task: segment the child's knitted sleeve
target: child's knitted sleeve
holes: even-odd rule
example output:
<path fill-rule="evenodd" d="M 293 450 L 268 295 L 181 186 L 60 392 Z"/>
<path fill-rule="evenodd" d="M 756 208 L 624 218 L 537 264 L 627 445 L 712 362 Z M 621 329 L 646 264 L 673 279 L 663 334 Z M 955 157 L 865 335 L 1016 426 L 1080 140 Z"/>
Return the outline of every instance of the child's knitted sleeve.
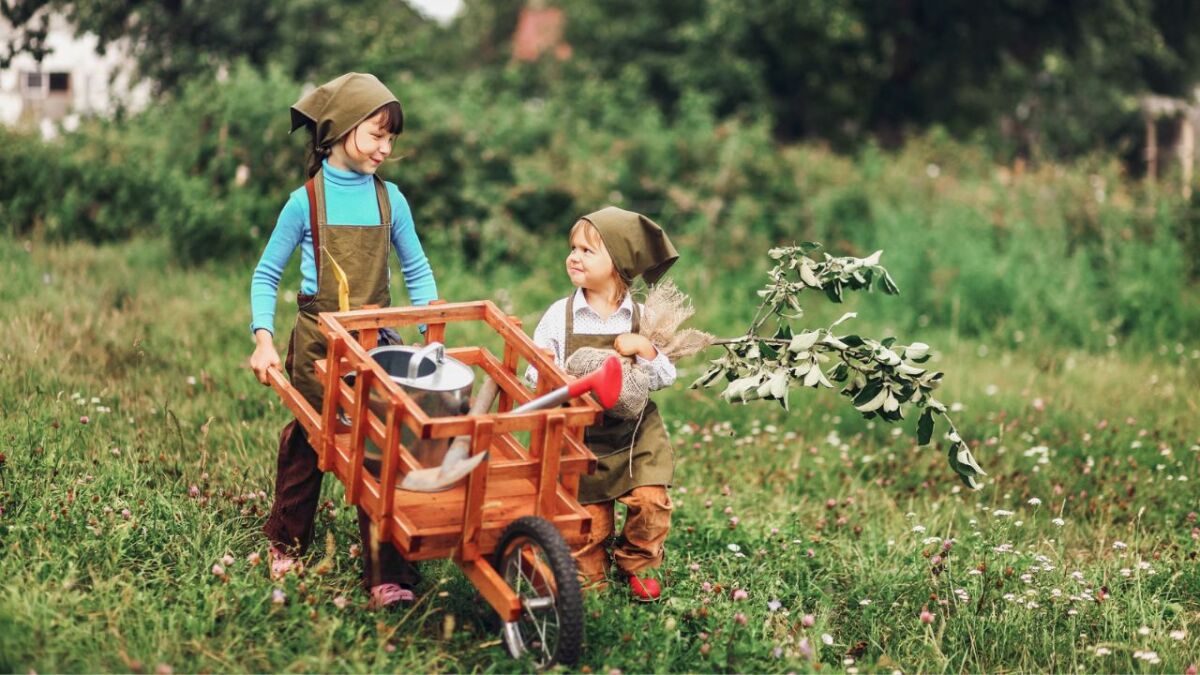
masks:
<path fill-rule="evenodd" d="M 410 301 L 415 306 L 423 306 L 438 298 L 438 292 L 431 266 L 416 231 L 411 209 L 405 197 L 394 184 L 387 183 L 393 214 L 393 220 L 391 233 L 392 245 L 399 259 Z"/>
<path fill-rule="evenodd" d="M 640 356 L 636 356 L 636 362 L 649 376 L 649 385 L 652 392 L 672 385 L 676 379 L 677 375 L 676 367 L 663 352 L 659 351 L 655 359 L 646 359 Z"/>
<path fill-rule="evenodd" d="M 281 210 L 275 227 L 252 276 L 250 298 L 252 320 L 251 333 L 263 327 L 274 335 L 274 321 L 278 287 L 284 270 L 292 254 L 301 243 L 308 216 L 307 203 L 301 203 L 294 193 Z"/>

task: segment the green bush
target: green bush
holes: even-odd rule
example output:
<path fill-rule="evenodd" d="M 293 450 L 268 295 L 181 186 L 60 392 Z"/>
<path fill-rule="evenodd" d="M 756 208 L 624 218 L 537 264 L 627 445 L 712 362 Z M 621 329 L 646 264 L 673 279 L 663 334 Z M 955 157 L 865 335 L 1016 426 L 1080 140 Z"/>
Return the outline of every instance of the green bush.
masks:
<path fill-rule="evenodd" d="M 1195 303 L 1196 208 L 1166 191 L 1144 190 L 1110 157 L 1088 157 L 1068 165 L 1003 166 L 981 145 L 963 144 L 936 130 L 893 152 L 868 145 L 849 157 L 815 144 L 779 145 L 765 120 L 735 117 L 719 120 L 706 96 L 685 93 L 670 120 L 638 98 L 644 84 L 632 70 L 616 81 L 568 80 L 545 99 L 522 94 L 529 73 L 513 72 L 430 82 L 383 75 L 406 106 L 406 130 L 383 173 L 406 193 L 427 250 L 450 269 L 483 270 L 500 265 L 557 267 L 565 253 L 565 234 L 576 217 L 609 203 L 648 213 L 669 229 L 685 256 L 678 270 L 705 285 L 722 269 L 721 282 L 742 283 L 749 302 L 771 246 L 815 239 L 837 254 L 865 255 L 879 248 L 904 293 L 899 301 L 861 300 L 887 327 L 910 334 L 930 324 L 1002 340 L 1042 339 L 1095 348 L 1130 341 L 1148 346 L 1189 337 L 1200 328 L 1200 303 Z M 193 82 L 176 98 L 123 121 L 94 121 L 50 145 L 6 132 L 0 166 L 1 215 L 10 234 L 105 240 L 146 233 L 167 236 L 184 263 L 232 257 L 244 264 L 262 249 L 288 193 L 304 181 L 304 137 L 287 135 L 287 110 L 302 88 L 278 72 L 236 68 L 224 82 Z"/>

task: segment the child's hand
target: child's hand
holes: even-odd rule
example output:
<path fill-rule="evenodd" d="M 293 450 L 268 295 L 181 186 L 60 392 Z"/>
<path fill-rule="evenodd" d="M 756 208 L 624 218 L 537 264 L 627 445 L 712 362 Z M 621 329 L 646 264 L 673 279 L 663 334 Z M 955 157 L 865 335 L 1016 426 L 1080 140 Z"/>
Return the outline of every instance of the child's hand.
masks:
<path fill-rule="evenodd" d="M 259 382 L 264 385 L 269 385 L 268 370 L 272 367 L 279 368 L 281 364 L 280 358 L 274 346 L 272 336 L 268 331 L 260 329 L 255 335 L 257 345 L 250 359 L 250 366 Z"/>
<path fill-rule="evenodd" d="M 618 336 L 614 341 L 614 349 L 623 356 L 640 356 L 645 359 L 650 360 L 654 359 L 658 353 L 657 349 L 649 339 L 642 335 L 633 333 L 627 333 Z"/>

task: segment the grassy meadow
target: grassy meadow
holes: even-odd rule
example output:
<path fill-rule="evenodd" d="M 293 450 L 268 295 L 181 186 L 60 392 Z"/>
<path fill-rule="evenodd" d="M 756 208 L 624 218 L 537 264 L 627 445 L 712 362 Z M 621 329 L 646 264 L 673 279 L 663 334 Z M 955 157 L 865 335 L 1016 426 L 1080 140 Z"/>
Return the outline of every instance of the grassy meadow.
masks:
<path fill-rule="evenodd" d="M 1200 342 L 1164 340 L 1157 347 L 1117 343 L 1076 346 L 1000 321 L 981 331 L 929 320 L 901 336 L 933 344 L 946 379 L 940 394 L 989 475 L 977 493 L 961 487 L 938 449 L 915 447 L 914 419 L 897 428 L 865 421 L 835 392 L 793 391 L 790 414 L 770 402 L 731 407 L 715 391 L 687 389 L 705 362 L 682 363 L 679 383 L 658 395 L 679 458 L 663 601 L 635 606 L 619 588 L 588 597 L 583 672 L 699 671 L 1182 672 L 1200 663 L 1200 490 Z M 269 580 L 261 528 L 270 506 L 277 435 L 288 413 L 248 372 L 248 266 L 225 263 L 185 270 L 173 264 L 167 243 L 154 239 L 104 245 L 0 239 L 0 333 L 0 671 L 524 671 L 529 665 L 508 658 L 485 604 L 450 563 L 424 563 L 419 603 L 404 613 L 373 613 L 359 585 L 355 519 L 338 482 L 329 478 L 308 565 L 329 560 L 330 572 Z M 474 270 L 430 250 L 444 298 L 492 299 L 533 327 L 543 307 L 568 289 L 558 268 Z M 766 259 L 721 271 L 695 253 L 673 275 L 697 300 L 696 326 L 730 336 L 745 329 Z M 886 334 L 903 313 L 904 296 L 856 302 L 863 334 Z M 283 344 L 294 309 L 281 302 L 277 343 Z M 468 344 L 480 336 L 450 327 L 447 341 Z M 846 308 L 812 311 L 818 325 Z M 884 300 L 902 309 L 871 317 Z M 880 236 L 886 265 L 894 238 Z M 283 289 L 297 286 L 293 267 Z"/>

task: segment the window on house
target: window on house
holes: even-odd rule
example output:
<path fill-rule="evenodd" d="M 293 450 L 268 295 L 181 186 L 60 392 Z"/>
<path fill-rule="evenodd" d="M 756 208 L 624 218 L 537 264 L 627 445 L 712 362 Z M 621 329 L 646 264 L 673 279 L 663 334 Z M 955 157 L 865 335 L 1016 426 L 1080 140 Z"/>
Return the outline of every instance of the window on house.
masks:
<path fill-rule="evenodd" d="M 70 73 L 64 72 L 51 72 L 48 79 L 49 85 L 49 91 L 52 93 L 64 93 L 70 91 Z"/>
<path fill-rule="evenodd" d="M 42 73 L 27 71 L 23 73 L 24 89 L 31 91 L 41 91 L 44 86 L 44 79 Z"/>

